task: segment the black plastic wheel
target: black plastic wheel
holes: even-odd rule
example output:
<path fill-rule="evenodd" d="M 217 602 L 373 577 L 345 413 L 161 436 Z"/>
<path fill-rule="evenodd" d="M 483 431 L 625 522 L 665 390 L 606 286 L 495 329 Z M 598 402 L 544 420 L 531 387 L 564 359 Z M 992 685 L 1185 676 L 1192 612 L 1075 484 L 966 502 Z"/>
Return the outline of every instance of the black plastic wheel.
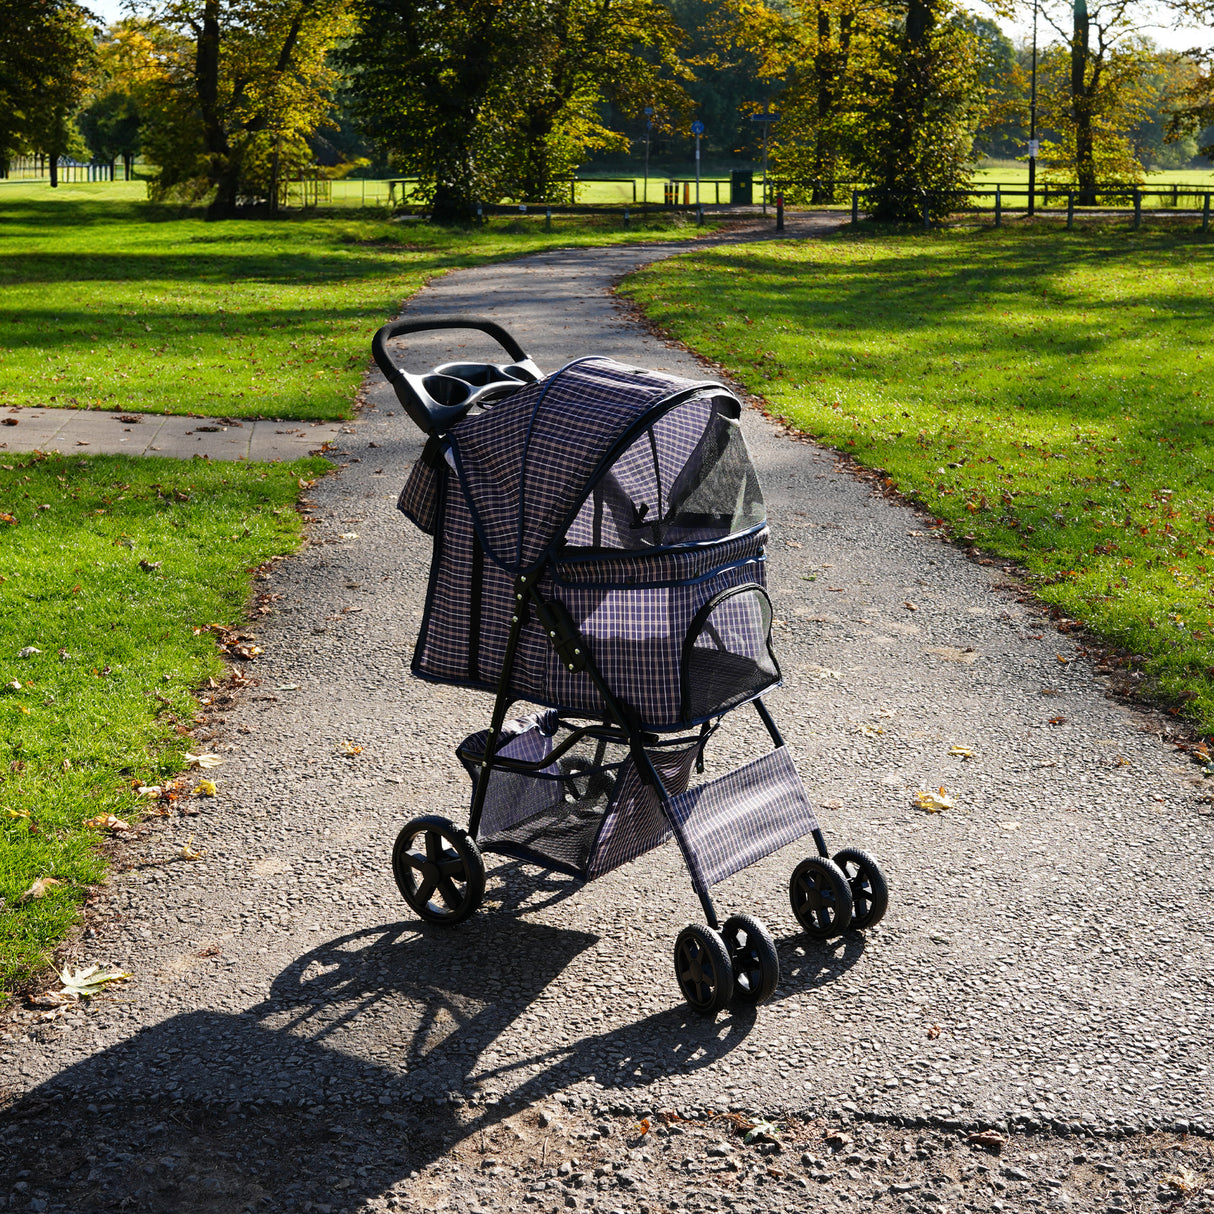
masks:
<path fill-rule="evenodd" d="M 792 874 L 789 887 L 790 902 L 794 914 L 805 933 L 816 939 L 826 939 L 843 934 L 851 924 L 853 915 L 851 891 L 846 876 L 832 860 L 818 856 L 811 856 L 800 863 Z"/>
<path fill-rule="evenodd" d="M 675 973 L 681 993 L 691 1007 L 699 1013 L 714 1014 L 728 1003 L 734 991 L 734 978 L 730 958 L 724 942 L 717 932 L 706 926 L 695 924 L 684 927 L 677 938 L 674 951 Z"/>
<path fill-rule="evenodd" d="M 734 1000 L 740 1003 L 756 1005 L 765 1001 L 774 993 L 779 981 L 779 959 L 773 939 L 765 926 L 754 916 L 742 914 L 733 916 L 724 923 L 722 934 L 730 959 L 734 977 Z"/>
<path fill-rule="evenodd" d="M 833 858 L 847 880 L 851 892 L 853 907 L 852 928 L 864 930 L 877 924 L 883 917 L 888 907 L 888 884 L 879 864 L 869 853 L 859 849 L 847 848 L 837 853 Z"/>
<path fill-rule="evenodd" d="M 469 833 L 445 818 L 434 815 L 411 819 L 399 833 L 393 850 L 392 863 L 395 880 L 405 900 L 417 914 L 428 922 L 449 925 L 461 922 L 479 907 L 485 891 L 485 867 L 479 848 Z"/>

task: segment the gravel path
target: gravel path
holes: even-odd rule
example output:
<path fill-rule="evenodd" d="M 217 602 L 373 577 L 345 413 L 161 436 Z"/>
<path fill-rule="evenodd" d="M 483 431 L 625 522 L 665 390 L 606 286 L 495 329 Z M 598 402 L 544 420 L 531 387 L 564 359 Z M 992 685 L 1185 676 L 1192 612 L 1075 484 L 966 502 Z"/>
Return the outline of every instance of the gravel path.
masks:
<path fill-rule="evenodd" d="M 792 847 L 719 886 L 719 908 L 759 914 L 776 936 L 784 976 L 773 1003 L 706 1023 L 683 1009 L 668 957 L 675 933 L 700 910 L 672 845 L 580 890 L 492 857 L 487 909 L 453 931 L 422 930 L 399 901 L 387 859 L 400 822 L 418 811 L 463 815 L 469 789 L 451 749 L 488 720 L 488 696 L 413 681 L 406 669 L 422 606 L 429 545 L 393 508 L 419 440 L 380 380 L 371 378 L 364 413 L 336 454 L 341 470 L 309 491 L 309 546 L 266 576 L 254 686 L 219 700 L 199 739 L 222 755 L 218 796 L 141 830 L 75 950 L 81 962 L 113 961 L 136 976 L 112 997 L 45 1022 L 18 1021 L 0 1041 L 0 1156 L 13 1162 L 7 1208 L 184 1210 L 565 1208 L 777 1208 L 856 1204 L 885 1209 L 1135 1209 L 1198 1189 L 1214 1115 L 1208 1012 L 1214 957 L 1207 921 L 1212 821 L 1196 769 L 1164 737 L 1162 719 L 1124 707 L 1073 636 L 1036 613 L 1007 571 L 934 540 L 928 522 L 837 467 L 832 453 L 784 436 L 755 410 L 744 421 L 764 480 L 773 532 L 769 573 L 786 687 L 768 697 L 833 845 L 871 849 L 890 875 L 891 911 L 879 928 L 827 947 L 802 941 L 787 904 L 787 876 L 804 852 Z M 603 290 L 631 267 L 677 247 L 563 251 L 443 277 L 410 304 L 409 315 L 487 314 L 504 322 L 545 370 L 588 352 L 702 378 L 693 358 L 640 332 Z M 778 1161 L 742 1144 L 720 1110 L 794 1118 Z M 736 712 L 709 752 L 720 770 L 763 745 L 757 719 Z M 929 815 L 913 808 L 915 790 L 942 785 L 956 807 Z M 981 1124 L 1012 1135 L 999 1158 L 964 1140 Z M 631 1123 L 661 1108 L 689 1118 L 628 1138 Z M 478 352 L 427 338 L 420 365 Z M 176 858 L 189 834 L 203 860 Z"/>

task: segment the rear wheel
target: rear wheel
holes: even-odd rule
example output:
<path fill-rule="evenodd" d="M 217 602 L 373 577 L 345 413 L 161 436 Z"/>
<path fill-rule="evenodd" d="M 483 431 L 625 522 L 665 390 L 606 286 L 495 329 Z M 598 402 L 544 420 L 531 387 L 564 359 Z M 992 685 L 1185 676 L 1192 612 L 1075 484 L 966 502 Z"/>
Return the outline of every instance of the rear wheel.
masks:
<path fill-rule="evenodd" d="M 739 1003 L 755 1005 L 764 1002 L 774 993 L 779 981 L 779 959 L 773 939 L 763 923 L 753 916 L 742 914 L 733 916 L 723 925 L 722 934 L 729 954 L 734 976 L 734 1000 Z"/>
<path fill-rule="evenodd" d="M 439 816 L 425 816 L 410 820 L 399 833 L 393 851 L 393 874 L 402 895 L 413 910 L 427 922 L 450 925 L 464 920 L 478 908 L 483 898 L 485 886 L 484 862 L 477 844 L 467 832 L 447 819 Z"/>
<path fill-rule="evenodd" d="M 811 856 L 800 863 L 792 874 L 789 887 L 790 901 L 793 912 L 805 933 L 816 939 L 827 939 L 844 933 L 852 922 L 853 908 L 850 887 L 844 874 L 832 860 L 818 856 Z"/>
<path fill-rule="evenodd" d="M 688 1004 L 696 1011 L 703 1014 L 714 1014 L 728 1003 L 734 991 L 734 978 L 729 954 L 720 935 L 706 926 L 694 924 L 684 928 L 677 938 L 674 952 L 675 972 L 680 990 Z"/>
<path fill-rule="evenodd" d="M 883 917 L 888 907 L 888 887 L 886 879 L 876 860 L 868 853 L 859 849 L 847 848 L 834 855 L 834 862 L 844 874 L 851 892 L 853 904 L 852 927 L 861 930 L 875 926 Z"/>

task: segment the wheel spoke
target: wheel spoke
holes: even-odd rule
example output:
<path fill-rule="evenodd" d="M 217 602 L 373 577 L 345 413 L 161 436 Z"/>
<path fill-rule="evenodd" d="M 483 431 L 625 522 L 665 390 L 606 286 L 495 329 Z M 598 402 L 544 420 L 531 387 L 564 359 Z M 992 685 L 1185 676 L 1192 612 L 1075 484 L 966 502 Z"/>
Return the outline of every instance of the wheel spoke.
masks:
<path fill-rule="evenodd" d="M 416 892 L 416 897 L 419 903 L 424 906 L 429 903 L 434 893 L 436 885 L 436 881 L 431 878 L 427 878 L 420 883 Z"/>
<path fill-rule="evenodd" d="M 442 857 L 445 840 L 439 832 L 431 830 L 426 832 L 426 853 L 429 861 L 436 864 L 440 861 Z"/>
<path fill-rule="evenodd" d="M 437 888 L 449 910 L 455 911 L 463 900 L 463 895 L 448 876 L 440 876 L 437 882 Z"/>
<path fill-rule="evenodd" d="M 463 878 L 466 872 L 466 867 L 463 858 L 453 851 L 448 851 L 443 859 L 436 865 L 441 876 Z"/>

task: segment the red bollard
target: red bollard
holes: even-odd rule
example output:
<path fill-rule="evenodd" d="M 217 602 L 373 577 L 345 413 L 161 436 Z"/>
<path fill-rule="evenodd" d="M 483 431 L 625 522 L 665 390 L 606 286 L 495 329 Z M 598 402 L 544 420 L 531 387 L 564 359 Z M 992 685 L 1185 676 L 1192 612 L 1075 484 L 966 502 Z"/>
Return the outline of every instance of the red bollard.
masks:
<path fill-rule="evenodd" d="M 776 195 L 776 231 L 784 231 L 784 200 L 782 192 Z"/>

